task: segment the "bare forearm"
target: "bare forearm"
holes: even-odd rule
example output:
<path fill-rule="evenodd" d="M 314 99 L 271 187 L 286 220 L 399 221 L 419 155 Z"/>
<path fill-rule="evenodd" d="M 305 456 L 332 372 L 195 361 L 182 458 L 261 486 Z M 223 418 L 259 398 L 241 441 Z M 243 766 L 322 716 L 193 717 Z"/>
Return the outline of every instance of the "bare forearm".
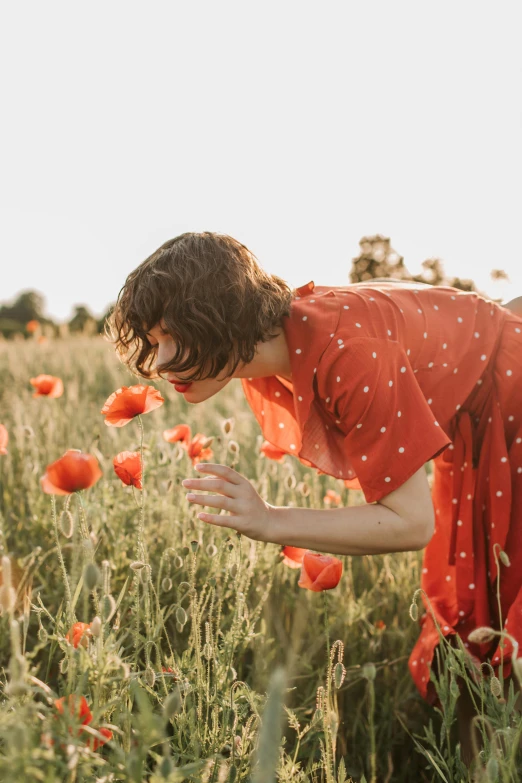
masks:
<path fill-rule="evenodd" d="M 378 503 L 332 509 L 316 509 L 272 506 L 271 523 L 264 541 L 283 545 L 303 548 L 331 554 L 357 555 L 378 554 L 420 550 L 426 545 L 426 532 L 414 528 L 393 511 L 385 506 Z"/>

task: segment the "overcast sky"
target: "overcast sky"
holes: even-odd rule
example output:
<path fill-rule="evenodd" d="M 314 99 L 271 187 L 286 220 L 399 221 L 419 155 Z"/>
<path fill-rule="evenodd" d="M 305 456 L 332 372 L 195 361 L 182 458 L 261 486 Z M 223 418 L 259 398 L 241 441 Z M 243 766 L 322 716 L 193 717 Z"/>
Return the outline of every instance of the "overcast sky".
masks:
<path fill-rule="evenodd" d="M 1 125 L 0 222 L 1 303 L 9 301 L 23 289 L 37 289 L 45 296 L 48 314 L 60 320 L 69 317 L 74 304 L 86 304 L 98 315 L 114 301 L 127 275 L 163 242 L 185 231 L 217 231 L 235 236 L 255 253 L 263 267 L 297 286 L 313 279 L 317 285 L 343 285 L 364 234 L 386 234 L 412 273 L 420 272 L 423 259 L 440 256 L 449 274 L 470 277 L 492 296 L 507 299 L 522 294 L 521 222 L 522 212 L 522 71 L 520 2 L 478 3 L 473 0 L 350 2 L 186 2 L 31 2 L 2 4 L 0 12 Z M 511 284 L 491 282 L 489 272 L 500 267 L 510 275 Z"/>

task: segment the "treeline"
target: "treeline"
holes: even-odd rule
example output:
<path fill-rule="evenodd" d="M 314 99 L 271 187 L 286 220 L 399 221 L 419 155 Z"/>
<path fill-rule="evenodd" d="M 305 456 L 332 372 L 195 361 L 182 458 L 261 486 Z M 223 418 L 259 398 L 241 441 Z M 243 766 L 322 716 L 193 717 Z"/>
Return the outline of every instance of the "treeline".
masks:
<path fill-rule="evenodd" d="M 351 284 L 378 278 L 391 278 L 414 281 L 434 285 L 447 285 L 466 291 L 474 291 L 488 298 L 493 298 L 488 294 L 477 289 L 473 280 L 446 275 L 440 258 L 429 258 L 421 263 L 421 273 L 413 274 L 406 268 L 403 257 L 391 247 L 390 238 L 379 234 L 363 237 L 359 243 L 361 250 L 358 256 L 352 259 L 352 267 L 347 276 Z M 51 337 L 63 337 L 73 334 L 93 335 L 102 333 L 105 322 L 114 307 L 113 303 L 100 318 L 95 318 L 86 305 L 75 305 L 71 319 L 67 322 L 58 324 L 44 314 L 45 302 L 41 294 L 30 289 L 19 294 L 13 304 L 0 306 L 0 334 L 5 338 L 12 338 L 16 335 L 28 337 L 36 335 L 40 339 Z M 490 272 L 492 280 L 509 279 L 504 270 L 494 269 Z"/>

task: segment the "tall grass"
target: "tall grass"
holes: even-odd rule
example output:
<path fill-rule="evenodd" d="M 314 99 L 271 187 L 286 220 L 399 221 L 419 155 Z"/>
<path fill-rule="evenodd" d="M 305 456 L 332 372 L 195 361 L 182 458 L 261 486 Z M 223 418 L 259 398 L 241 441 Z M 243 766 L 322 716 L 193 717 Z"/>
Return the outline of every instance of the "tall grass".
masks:
<path fill-rule="evenodd" d="M 0 707 L 0 780 L 5 781 L 160 781 L 336 783 L 347 781 L 467 781 L 469 773 L 460 758 L 455 712 L 458 696 L 457 675 L 469 682 L 482 709 L 479 730 L 487 741 L 481 758 L 482 780 L 514 781 L 522 768 L 518 745 L 521 718 L 514 708 L 515 692 L 505 700 L 486 679 L 476 684 L 467 674 L 465 650 L 441 645 L 440 679 L 436 681 L 443 712 L 432 709 L 419 697 L 406 664 L 419 629 L 410 615 L 411 599 L 420 581 L 421 552 L 342 558 L 345 570 L 337 588 L 319 595 L 297 587 L 299 572 L 282 565 L 277 545 L 259 543 L 196 519 L 201 506 L 189 507 L 181 480 L 196 474 L 183 448 L 164 442 L 161 431 L 182 422 L 211 437 L 215 462 L 231 465 L 250 480 L 263 497 L 273 504 L 321 508 L 327 488 L 341 493 L 344 505 L 365 502 L 361 493 L 348 492 L 340 482 L 309 470 L 288 455 L 282 465 L 260 456 L 261 433 L 236 380 L 214 399 L 193 407 L 160 385 L 167 402 L 158 410 L 121 428 L 106 427 L 99 408 L 115 389 L 138 382 L 116 359 L 103 339 L 78 338 L 41 344 L 32 341 L 0 344 L 0 420 L 9 430 L 9 454 L 0 458 L 0 539 L 3 587 L 0 623 L 1 702 Z M 105 477 L 90 489 L 66 498 L 44 495 L 38 482 L 46 466 L 72 447 L 96 455 Z M 141 494 L 122 484 L 112 469 L 112 457 L 120 451 L 143 449 L 145 486 Z M 53 700 L 71 694 L 84 695 L 93 718 L 83 731 L 72 714 L 59 715 Z M 66 391 L 60 399 L 33 398 L 28 379 L 42 372 L 62 377 Z M 95 633 L 76 649 L 64 639 L 74 622 L 93 622 Z M 105 726 L 113 737 L 94 752 L 87 743 Z M 8 589 L 10 579 L 19 584 L 17 599 Z M 227 434 L 221 423 L 233 416 L 234 426 Z"/>

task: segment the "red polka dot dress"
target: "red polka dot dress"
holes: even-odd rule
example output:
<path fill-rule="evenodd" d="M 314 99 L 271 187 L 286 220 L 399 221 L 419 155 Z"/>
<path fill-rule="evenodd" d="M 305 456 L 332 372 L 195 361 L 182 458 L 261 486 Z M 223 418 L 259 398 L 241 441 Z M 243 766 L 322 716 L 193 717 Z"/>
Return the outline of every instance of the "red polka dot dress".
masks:
<path fill-rule="evenodd" d="M 435 532 L 424 552 L 421 585 L 428 596 L 444 636 L 459 634 L 471 655 L 481 661 L 490 660 L 496 671 L 502 656 L 504 677 L 510 675 L 512 644 L 506 641 L 502 651 L 498 641 L 479 645 L 467 641 L 468 634 L 478 626 L 504 627 L 522 644 L 522 318 L 477 294 L 448 287 L 404 282 L 361 283 L 342 287 L 317 287 L 311 282 L 297 289 L 289 316 L 282 321 L 291 361 L 292 383 L 278 376 L 242 379 L 243 390 L 266 440 L 306 464 L 362 490 L 368 503 L 378 501 L 405 482 L 428 461 L 433 460 L 432 496 L 436 515 Z M 428 674 L 439 639 L 431 614 L 425 612 L 419 620 L 420 634 L 409 658 L 409 670 L 422 697 L 432 704 L 438 700 Z M 497 570 L 493 551 L 505 550 L 512 565 Z M 500 579 L 501 616 L 497 602 L 497 579 Z"/>

